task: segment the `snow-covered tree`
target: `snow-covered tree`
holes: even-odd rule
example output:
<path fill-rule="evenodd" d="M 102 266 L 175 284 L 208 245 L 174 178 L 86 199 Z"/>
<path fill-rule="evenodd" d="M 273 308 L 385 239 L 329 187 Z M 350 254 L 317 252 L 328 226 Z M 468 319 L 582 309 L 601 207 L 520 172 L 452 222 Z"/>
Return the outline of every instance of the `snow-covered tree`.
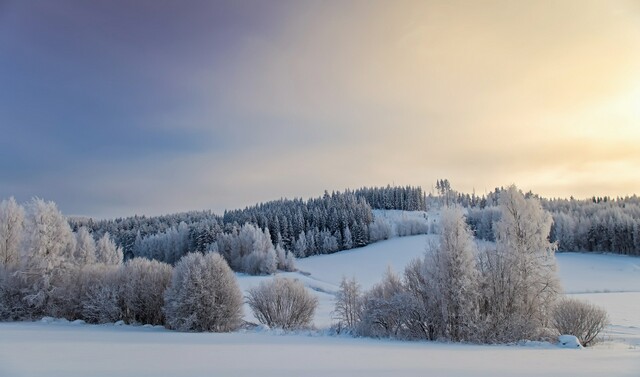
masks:
<path fill-rule="evenodd" d="M 20 248 L 23 236 L 24 219 L 25 215 L 24 210 L 16 201 L 13 197 L 0 202 L 0 268 L 5 267 L 10 268 L 15 267 L 19 264 L 20 258 Z"/>
<path fill-rule="evenodd" d="M 538 200 L 534 198 L 526 198 L 514 185 L 500 193 L 499 204 L 501 211 L 501 219 L 495 224 L 496 250 L 486 250 L 482 255 L 480 266 L 483 274 L 483 305 L 482 310 L 487 321 L 484 337 L 493 337 L 497 341 L 510 341 L 522 339 L 531 339 L 537 337 L 542 329 L 548 325 L 554 302 L 560 289 L 557 277 L 554 254 L 555 244 L 550 243 L 548 239 L 552 221 L 550 214 L 543 210 Z"/>
<path fill-rule="evenodd" d="M 121 248 L 116 246 L 116 245 L 112 240 L 109 233 L 105 233 L 96 243 L 96 262 L 108 265 L 120 265 L 123 261 L 123 253 Z"/>
<path fill-rule="evenodd" d="M 351 232 L 348 226 L 345 226 L 344 230 L 343 231 L 343 248 L 346 250 L 353 248 L 353 240 Z"/>
<path fill-rule="evenodd" d="M 277 244 L 276 250 L 277 264 L 277 269 L 284 271 L 295 271 L 295 259 L 294 254 L 290 252 L 285 250 L 284 248 Z"/>
<path fill-rule="evenodd" d="M 73 258 L 76 263 L 80 265 L 88 265 L 96 263 L 96 243 L 93 237 L 85 227 L 79 228 L 75 234 L 76 241 L 75 244 L 75 250 L 73 254 Z"/>
<path fill-rule="evenodd" d="M 307 239 L 306 235 L 304 231 L 302 231 L 299 235 L 298 239 L 296 241 L 294 248 L 294 255 L 298 258 L 303 258 L 307 256 Z"/>
<path fill-rule="evenodd" d="M 431 305 L 435 305 L 431 312 L 436 316 L 433 320 L 438 326 L 439 335 L 449 340 L 456 341 L 472 340 L 475 336 L 479 315 L 479 275 L 476 266 L 476 260 L 477 248 L 472 234 L 465 221 L 463 211 L 456 207 L 442 210 L 440 223 L 441 231 L 438 244 L 432 244 L 425 258 L 427 284 L 431 289 Z"/>
<path fill-rule="evenodd" d="M 165 294 L 165 300 L 164 311 L 167 324 L 170 328 L 182 331 L 200 331 L 225 332 L 237 329 L 241 322 L 243 303 L 242 293 L 239 287 L 234 274 L 222 256 L 216 253 L 205 254 L 191 253 L 183 257 L 175 266 L 170 285 Z"/>
<path fill-rule="evenodd" d="M 35 197 L 27 206 L 27 215 L 25 221 L 25 234 L 21 272 L 22 276 L 27 280 L 30 289 L 24 299 L 35 310 L 43 310 L 56 283 L 56 279 L 64 275 L 66 269 L 70 264 L 72 249 L 75 241 L 70 227 L 63 215 L 59 212 L 55 204 Z"/>

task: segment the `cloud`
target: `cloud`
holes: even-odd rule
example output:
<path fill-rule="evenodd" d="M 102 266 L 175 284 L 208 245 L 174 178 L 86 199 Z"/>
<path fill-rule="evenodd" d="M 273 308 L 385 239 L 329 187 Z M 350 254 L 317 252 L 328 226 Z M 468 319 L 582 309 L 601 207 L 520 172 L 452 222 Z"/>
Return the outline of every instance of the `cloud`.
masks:
<path fill-rule="evenodd" d="M 153 1 L 123 6 L 110 3 L 66 3 L 10 6 L 0 34 L 20 36 L 15 40 L 0 37 L 0 47 L 10 59 L 0 62 L 0 71 L 15 91 L 0 96 L 0 125 L 10 124 L 0 144 L 1 195 L 33 193 L 59 201 L 65 212 L 104 216 L 211 208 L 218 211 L 285 196 L 316 196 L 323 191 L 364 185 L 419 184 L 429 188 L 435 179 L 448 177 L 457 189 L 480 192 L 511 183 L 551 196 L 619 195 L 640 191 L 640 180 L 633 175 L 640 163 L 638 122 L 640 118 L 640 50 L 640 11 L 633 2 L 565 1 L 518 2 L 492 1 L 479 3 L 450 1 L 280 2 L 264 5 L 253 2 L 195 2 L 184 5 Z"/>

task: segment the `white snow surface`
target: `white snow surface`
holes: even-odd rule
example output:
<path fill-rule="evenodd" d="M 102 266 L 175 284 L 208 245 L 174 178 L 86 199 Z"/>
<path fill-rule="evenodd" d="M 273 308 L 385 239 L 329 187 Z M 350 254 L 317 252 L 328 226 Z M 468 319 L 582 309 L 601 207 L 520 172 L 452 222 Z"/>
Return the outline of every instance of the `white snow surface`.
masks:
<path fill-rule="evenodd" d="M 298 260 L 299 271 L 279 275 L 301 280 L 320 301 L 314 322 L 316 330 L 289 333 L 261 328 L 226 334 L 172 332 L 161 327 L 117 325 L 91 325 L 48 318 L 38 322 L 0 323 L 0 377 L 57 376 L 71 377 L 80 376 L 300 376 L 516 376 L 562 375 L 567 376 L 640 376 L 640 258 L 609 255 L 574 253 L 557 254 L 559 272 L 564 289 L 574 297 L 591 301 L 607 309 L 612 323 L 606 330 L 603 343 L 583 349 L 565 349 L 556 344 L 531 342 L 525 344 L 497 346 L 453 344 L 434 342 L 409 342 L 330 336 L 326 330 L 330 326 L 334 295 L 343 276 L 355 276 L 365 289 L 379 281 L 389 265 L 399 274 L 410 260 L 423 255 L 427 242 L 436 236 L 425 235 L 388 240 L 359 249 Z M 273 277 L 238 275 L 238 281 L 243 291 Z M 256 321 L 245 306 L 245 320 Z"/>

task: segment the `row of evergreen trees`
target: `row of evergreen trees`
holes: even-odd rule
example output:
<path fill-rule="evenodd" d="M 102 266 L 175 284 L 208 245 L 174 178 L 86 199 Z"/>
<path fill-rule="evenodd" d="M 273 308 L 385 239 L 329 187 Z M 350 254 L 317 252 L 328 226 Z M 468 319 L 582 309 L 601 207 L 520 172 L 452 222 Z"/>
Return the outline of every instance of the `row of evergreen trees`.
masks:
<path fill-rule="evenodd" d="M 384 187 L 371 187 L 373 188 L 364 187 L 355 191 L 355 196 L 364 198 L 373 209 L 394 210 L 417 211 L 426 210 L 426 204 L 427 198 L 421 187 L 411 187 L 413 186 L 397 187 L 388 186 Z"/>

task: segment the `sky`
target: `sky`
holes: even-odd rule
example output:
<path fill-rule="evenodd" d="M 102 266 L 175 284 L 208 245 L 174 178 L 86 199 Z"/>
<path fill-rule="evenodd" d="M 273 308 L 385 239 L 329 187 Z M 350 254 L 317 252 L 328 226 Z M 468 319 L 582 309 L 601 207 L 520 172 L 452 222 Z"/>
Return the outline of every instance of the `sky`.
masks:
<path fill-rule="evenodd" d="M 448 178 L 455 190 L 480 194 L 511 183 L 548 197 L 625 196 L 640 191 L 640 1 L 400 1 L 164 1 L 0 0 L 0 198 L 15 196 L 20 202 L 36 196 L 55 201 L 64 214 L 106 218 L 139 214 L 153 215 L 208 208 L 219 212 L 282 197 L 316 197 L 327 191 L 387 184 L 420 185 L 429 191 L 437 179 Z"/>

